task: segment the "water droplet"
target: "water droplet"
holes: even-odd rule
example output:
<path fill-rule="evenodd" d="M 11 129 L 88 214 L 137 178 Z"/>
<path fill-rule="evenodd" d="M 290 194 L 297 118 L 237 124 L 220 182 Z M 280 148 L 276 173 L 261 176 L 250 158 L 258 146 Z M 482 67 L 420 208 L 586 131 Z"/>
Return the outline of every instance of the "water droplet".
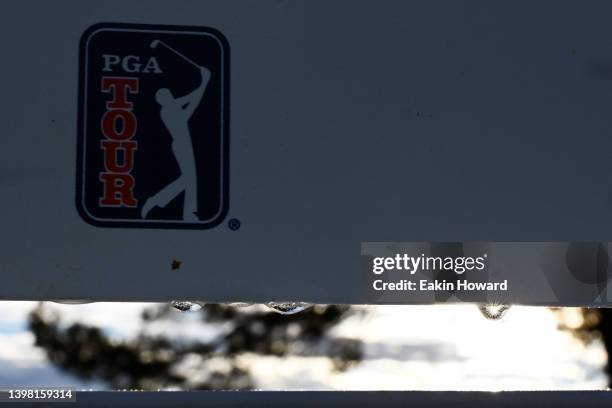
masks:
<path fill-rule="evenodd" d="M 280 314 L 286 315 L 290 315 L 298 313 L 302 311 L 311 306 L 310 304 L 301 302 L 266 302 L 265 305 L 276 312 Z"/>
<path fill-rule="evenodd" d="M 202 309 L 202 304 L 198 302 L 186 301 L 171 301 L 171 306 L 178 310 L 182 312 L 193 312 L 198 311 Z"/>
<path fill-rule="evenodd" d="M 486 319 L 493 320 L 499 320 L 504 317 L 506 313 L 511 306 L 502 304 L 479 304 L 478 307 L 481 313 Z"/>

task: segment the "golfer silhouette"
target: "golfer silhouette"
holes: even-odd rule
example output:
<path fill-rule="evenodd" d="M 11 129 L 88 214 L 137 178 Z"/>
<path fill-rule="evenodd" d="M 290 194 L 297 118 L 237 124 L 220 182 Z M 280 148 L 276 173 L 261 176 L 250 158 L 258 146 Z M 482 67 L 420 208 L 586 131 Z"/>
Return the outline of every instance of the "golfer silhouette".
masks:
<path fill-rule="evenodd" d="M 197 214 L 198 208 L 197 185 L 197 173 L 192 141 L 188 123 L 194 111 L 199 106 L 211 76 L 210 71 L 204 67 L 199 67 L 201 79 L 200 86 L 187 95 L 175 98 L 169 89 L 163 88 L 157 91 L 155 97 L 161 107 L 160 114 L 162 121 L 170 133 L 172 140 L 172 150 L 178 163 L 180 173 L 179 177 L 146 200 L 141 210 L 141 217 L 146 218 L 154 207 L 163 207 L 184 191 L 184 199 L 182 220 L 195 222 L 199 221 Z"/>

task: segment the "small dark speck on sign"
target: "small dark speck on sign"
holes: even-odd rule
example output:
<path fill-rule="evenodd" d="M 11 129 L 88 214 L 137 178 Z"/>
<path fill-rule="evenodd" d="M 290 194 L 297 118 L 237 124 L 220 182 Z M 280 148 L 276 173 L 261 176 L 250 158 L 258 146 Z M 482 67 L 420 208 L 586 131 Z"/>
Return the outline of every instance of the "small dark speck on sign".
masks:
<path fill-rule="evenodd" d="M 182 264 L 182 262 L 177 260 L 173 260 L 171 265 L 171 269 L 174 270 L 176 270 L 180 268 Z"/>
<path fill-rule="evenodd" d="M 575 55 L 577 54 L 577 50 L 574 48 L 573 47 L 570 51 L 571 55 Z"/>

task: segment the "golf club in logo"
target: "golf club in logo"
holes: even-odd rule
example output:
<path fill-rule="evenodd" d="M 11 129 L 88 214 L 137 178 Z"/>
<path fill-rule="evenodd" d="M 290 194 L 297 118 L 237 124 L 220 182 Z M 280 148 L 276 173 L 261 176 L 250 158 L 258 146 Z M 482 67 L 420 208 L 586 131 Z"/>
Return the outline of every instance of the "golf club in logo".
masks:
<path fill-rule="evenodd" d="M 114 227 L 169 228 L 205 229 L 220 224 L 228 210 L 228 119 L 229 48 L 223 36 L 215 30 L 205 28 L 131 25 L 119 24 L 102 24 L 91 27 L 82 37 L 81 46 L 80 109 L 77 178 L 77 207 L 82 217 L 92 225 Z"/>

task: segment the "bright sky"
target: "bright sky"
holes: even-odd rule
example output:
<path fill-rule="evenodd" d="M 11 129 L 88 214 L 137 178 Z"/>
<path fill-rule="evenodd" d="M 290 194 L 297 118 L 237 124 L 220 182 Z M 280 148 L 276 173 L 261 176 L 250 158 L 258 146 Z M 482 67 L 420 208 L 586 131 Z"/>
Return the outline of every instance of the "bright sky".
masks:
<path fill-rule="evenodd" d="M 468 390 L 605 389 L 608 381 L 604 372 L 606 353 L 600 340 L 585 344 L 567 332 L 558 329 L 558 315 L 546 308 L 514 307 L 499 321 L 486 320 L 474 305 L 445 305 L 441 306 L 363 306 L 364 313 L 351 316 L 333 329 L 330 336 L 359 339 L 365 343 L 365 360 L 344 372 L 334 371 L 330 360 L 323 357 L 264 357 L 252 354 L 244 354 L 239 361 L 249 368 L 258 388 L 269 390 L 297 389 L 320 390 Z M 45 303 L 46 309 L 60 313 L 63 324 L 78 322 L 99 327 L 116 340 L 134 338 L 138 333 L 162 334 L 177 342 L 210 341 L 227 329 L 224 325 L 204 325 L 197 313 L 173 313 L 171 318 L 144 324 L 140 319 L 141 311 L 153 304 L 139 303 L 97 303 L 82 305 L 64 305 Z M 97 381 L 86 382 L 58 370 L 48 363 L 43 352 L 33 345 L 34 338 L 26 329 L 27 316 L 38 302 L 0 302 L 0 386 L 73 386 L 79 388 L 104 389 L 105 384 Z M 198 355 L 187 355 L 175 368 L 196 378 L 208 366 L 221 363 L 217 360 L 203 362 Z M 565 313 L 577 318 L 577 310 L 569 310 Z"/>

